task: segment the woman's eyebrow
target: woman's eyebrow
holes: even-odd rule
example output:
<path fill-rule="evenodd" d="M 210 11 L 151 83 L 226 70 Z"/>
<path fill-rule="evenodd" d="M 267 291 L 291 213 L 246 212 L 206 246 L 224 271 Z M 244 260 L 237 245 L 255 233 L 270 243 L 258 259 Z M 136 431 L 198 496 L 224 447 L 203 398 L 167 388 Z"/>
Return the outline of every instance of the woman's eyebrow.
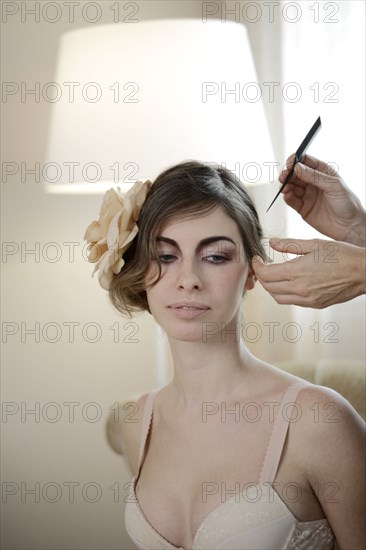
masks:
<path fill-rule="evenodd" d="M 203 247 L 216 242 L 221 241 L 226 241 L 232 243 L 236 248 L 236 243 L 230 238 L 226 236 L 220 235 L 218 236 L 214 236 L 203 239 L 199 242 L 196 248 L 196 252 L 197 251 Z M 161 236 L 158 236 L 156 239 L 157 242 L 163 242 L 171 245 L 179 249 L 179 247 L 178 243 L 174 240 L 170 238 Z"/>

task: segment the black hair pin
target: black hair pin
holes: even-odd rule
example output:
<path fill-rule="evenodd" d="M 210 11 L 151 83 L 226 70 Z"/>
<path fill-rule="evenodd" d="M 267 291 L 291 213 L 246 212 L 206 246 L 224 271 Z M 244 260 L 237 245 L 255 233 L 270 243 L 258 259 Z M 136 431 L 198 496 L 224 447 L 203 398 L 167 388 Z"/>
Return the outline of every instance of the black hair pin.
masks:
<path fill-rule="evenodd" d="M 297 150 L 295 154 L 295 158 L 294 163 L 287 176 L 283 184 L 271 203 L 269 207 L 267 208 L 266 212 L 268 212 L 271 207 L 274 203 L 284 188 L 288 183 L 293 175 L 295 167 L 297 163 L 302 161 L 302 160 L 305 155 L 307 149 L 317 133 L 321 126 L 321 120 L 319 116 L 313 125 Z"/>

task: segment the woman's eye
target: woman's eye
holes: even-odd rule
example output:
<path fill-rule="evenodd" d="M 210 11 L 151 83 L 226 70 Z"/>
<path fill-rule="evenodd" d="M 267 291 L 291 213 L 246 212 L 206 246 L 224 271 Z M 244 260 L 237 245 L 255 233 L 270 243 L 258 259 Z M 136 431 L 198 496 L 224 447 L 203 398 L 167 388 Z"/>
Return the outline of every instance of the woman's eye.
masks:
<path fill-rule="evenodd" d="M 168 263 L 172 262 L 175 258 L 175 256 L 171 254 L 160 254 L 159 256 L 159 260 L 163 263 Z"/>
<path fill-rule="evenodd" d="M 229 261 L 229 258 L 221 254 L 210 254 L 201 258 L 203 261 L 208 263 L 219 264 Z M 176 260 L 177 256 L 173 254 L 166 253 L 166 254 L 161 253 L 158 257 L 159 257 L 159 261 L 162 263 L 170 263 Z"/>
<path fill-rule="evenodd" d="M 219 263 L 223 263 L 230 260 L 227 258 L 228 257 L 217 254 L 213 254 L 202 258 L 206 261 L 210 263 L 214 263 L 218 264 Z"/>

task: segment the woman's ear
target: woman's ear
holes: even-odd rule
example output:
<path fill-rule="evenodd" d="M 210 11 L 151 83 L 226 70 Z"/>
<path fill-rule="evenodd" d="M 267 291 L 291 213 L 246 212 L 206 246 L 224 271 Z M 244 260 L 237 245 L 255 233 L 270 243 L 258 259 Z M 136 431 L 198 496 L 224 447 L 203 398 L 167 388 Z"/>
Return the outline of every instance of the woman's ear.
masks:
<path fill-rule="evenodd" d="M 255 285 L 257 279 L 251 266 L 250 264 L 248 271 L 247 279 L 246 280 L 245 284 L 244 291 L 253 289 Z"/>

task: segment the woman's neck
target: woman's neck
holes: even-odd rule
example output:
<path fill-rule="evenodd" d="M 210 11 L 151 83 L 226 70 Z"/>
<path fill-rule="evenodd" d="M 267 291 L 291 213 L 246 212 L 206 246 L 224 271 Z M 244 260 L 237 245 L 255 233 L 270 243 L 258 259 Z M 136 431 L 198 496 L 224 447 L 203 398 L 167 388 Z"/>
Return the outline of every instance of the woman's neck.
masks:
<path fill-rule="evenodd" d="M 174 377 L 169 386 L 169 392 L 177 407 L 182 413 L 200 410 L 203 402 L 221 402 L 227 400 L 237 392 L 239 383 L 242 387 L 254 358 L 240 339 L 230 338 L 223 341 L 220 336 L 205 342 L 187 342 L 179 341 L 169 338 L 174 367 Z"/>

